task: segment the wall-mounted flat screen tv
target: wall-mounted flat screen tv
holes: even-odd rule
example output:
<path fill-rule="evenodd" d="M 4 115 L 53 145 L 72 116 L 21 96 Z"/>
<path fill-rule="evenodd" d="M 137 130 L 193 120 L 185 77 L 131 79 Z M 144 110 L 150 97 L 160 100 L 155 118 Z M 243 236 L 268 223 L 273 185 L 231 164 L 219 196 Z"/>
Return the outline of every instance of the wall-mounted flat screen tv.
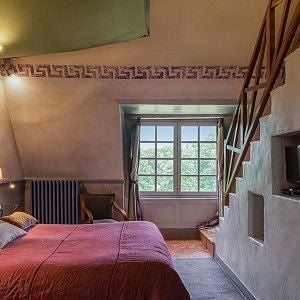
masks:
<path fill-rule="evenodd" d="M 289 146 L 285 148 L 286 165 L 286 169 L 287 181 L 296 183 L 300 183 L 300 145 L 295 145 L 297 146 Z"/>

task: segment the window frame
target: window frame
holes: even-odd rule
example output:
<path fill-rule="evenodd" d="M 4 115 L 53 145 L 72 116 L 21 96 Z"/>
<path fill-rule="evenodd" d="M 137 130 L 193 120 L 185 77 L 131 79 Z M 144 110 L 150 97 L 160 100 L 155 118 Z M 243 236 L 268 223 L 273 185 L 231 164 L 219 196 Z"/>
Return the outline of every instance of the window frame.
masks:
<path fill-rule="evenodd" d="M 155 179 L 154 184 L 156 190 L 157 176 L 157 160 L 162 159 L 167 160 L 172 158 L 157 158 L 157 143 L 173 143 L 173 175 L 168 176 L 173 176 L 174 192 L 150 191 L 141 191 L 140 194 L 143 199 L 149 197 L 153 198 L 157 197 L 178 198 L 213 198 L 217 197 L 217 164 L 216 167 L 216 175 L 200 175 L 200 162 L 204 160 L 213 160 L 217 163 L 217 156 L 214 158 L 200 158 L 200 144 L 210 143 L 216 145 L 216 151 L 217 149 L 217 120 L 196 120 L 192 119 L 186 120 L 180 120 L 176 119 L 172 120 L 168 119 L 164 120 L 155 120 L 153 119 L 149 120 L 141 119 L 141 126 L 155 126 L 155 141 L 144 141 L 140 140 L 139 145 L 139 152 L 141 143 L 155 143 L 155 154 L 154 158 L 143 158 L 146 159 L 155 160 L 155 170 L 154 175 L 146 174 L 139 174 L 139 176 L 154 176 Z M 181 126 L 198 126 L 198 139 L 194 142 L 198 144 L 198 157 L 197 157 L 198 171 L 197 175 L 182 175 L 185 176 L 197 176 L 198 182 L 198 192 L 187 192 L 181 191 L 181 142 Z M 157 141 L 157 126 L 174 126 L 174 137 L 173 141 Z M 200 178 L 206 176 L 214 176 L 216 180 L 216 192 L 200 192 Z M 216 141 L 200 141 L 200 131 L 201 126 L 216 126 Z M 183 158 L 183 160 L 193 160 L 193 158 Z M 192 141 L 187 141 L 188 143 L 192 143 Z M 143 159 L 141 156 L 139 160 Z"/>

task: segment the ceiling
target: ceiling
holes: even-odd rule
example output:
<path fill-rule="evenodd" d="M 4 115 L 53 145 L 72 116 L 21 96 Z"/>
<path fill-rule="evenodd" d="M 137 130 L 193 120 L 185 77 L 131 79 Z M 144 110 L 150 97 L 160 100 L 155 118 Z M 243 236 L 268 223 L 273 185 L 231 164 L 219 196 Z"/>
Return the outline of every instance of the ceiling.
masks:
<path fill-rule="evenodd" d="M 27 56 L 39 54 L 68 51 L 90 48 L 105 44 L 131 40 L 143 36 L 148 35 L 147 22 L 147 9 L 145 0 L 62 0 L 0 0 L 0 45 L 4 48 L 0 52 L 0 58 Z"/>
<path fill-rule="evenodd" d="M 248 65 L 267 5 L 268 0 L 184 0 L 150 0 L 150 33 L 147 37 L 120 43 L 107 45 L 79 51 L 26 57 L 16 60 L 17 63 L 50 64 L 85 64 L 108 65 L 170 65 L 174 66 L 183 65 L 222 65 L 226 66 L 237 65 Z M 109 2 L 116 2 L 129 3 L 135 0 L 106 1 Z M 10 3 L 18 0 L 0 1 Z M 82 3 L 92 2 L 89 0 Z"/>

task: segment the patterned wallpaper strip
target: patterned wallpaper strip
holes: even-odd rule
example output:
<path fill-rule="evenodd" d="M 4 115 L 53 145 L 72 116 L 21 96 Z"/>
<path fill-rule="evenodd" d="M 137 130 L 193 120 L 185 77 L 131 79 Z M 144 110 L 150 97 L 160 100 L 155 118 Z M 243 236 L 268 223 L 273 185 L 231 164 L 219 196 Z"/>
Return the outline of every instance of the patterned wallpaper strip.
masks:
<path fill-rule="evenodd" d="M 67 78 L 90 79 L 96 78 L 99 79 L 125 79 L 129 80 L 148 79 L 185 79 L 189 80 L 210 79 L 240 79 L 245 78 L 249 67 L 241 66 L 110 66 L 88 65 L 71 65 L 37 64 L 13 64 L 13 72 L 20 77 L 49 78 Z M 3 65 L 0 65 L 0 76 L 7 76 L 8 74 Z M 261 77 L 265 77 L 265 69 L 263 69 Z"/>

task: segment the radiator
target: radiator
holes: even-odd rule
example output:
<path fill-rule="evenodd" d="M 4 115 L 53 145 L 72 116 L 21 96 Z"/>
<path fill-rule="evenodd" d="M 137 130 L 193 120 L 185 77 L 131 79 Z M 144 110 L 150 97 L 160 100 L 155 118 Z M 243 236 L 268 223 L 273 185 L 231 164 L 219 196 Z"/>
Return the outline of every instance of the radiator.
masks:
<path fill-rule="evenodd" d="M 46 180 L 38 179 L 31 181 L 31 206 L 32 214 L 38 219 L 40 223 L 49 224 L 74 224 L 79 223 L 79 198 L 80 188 L 79 181 L 75 180 Z"/>

